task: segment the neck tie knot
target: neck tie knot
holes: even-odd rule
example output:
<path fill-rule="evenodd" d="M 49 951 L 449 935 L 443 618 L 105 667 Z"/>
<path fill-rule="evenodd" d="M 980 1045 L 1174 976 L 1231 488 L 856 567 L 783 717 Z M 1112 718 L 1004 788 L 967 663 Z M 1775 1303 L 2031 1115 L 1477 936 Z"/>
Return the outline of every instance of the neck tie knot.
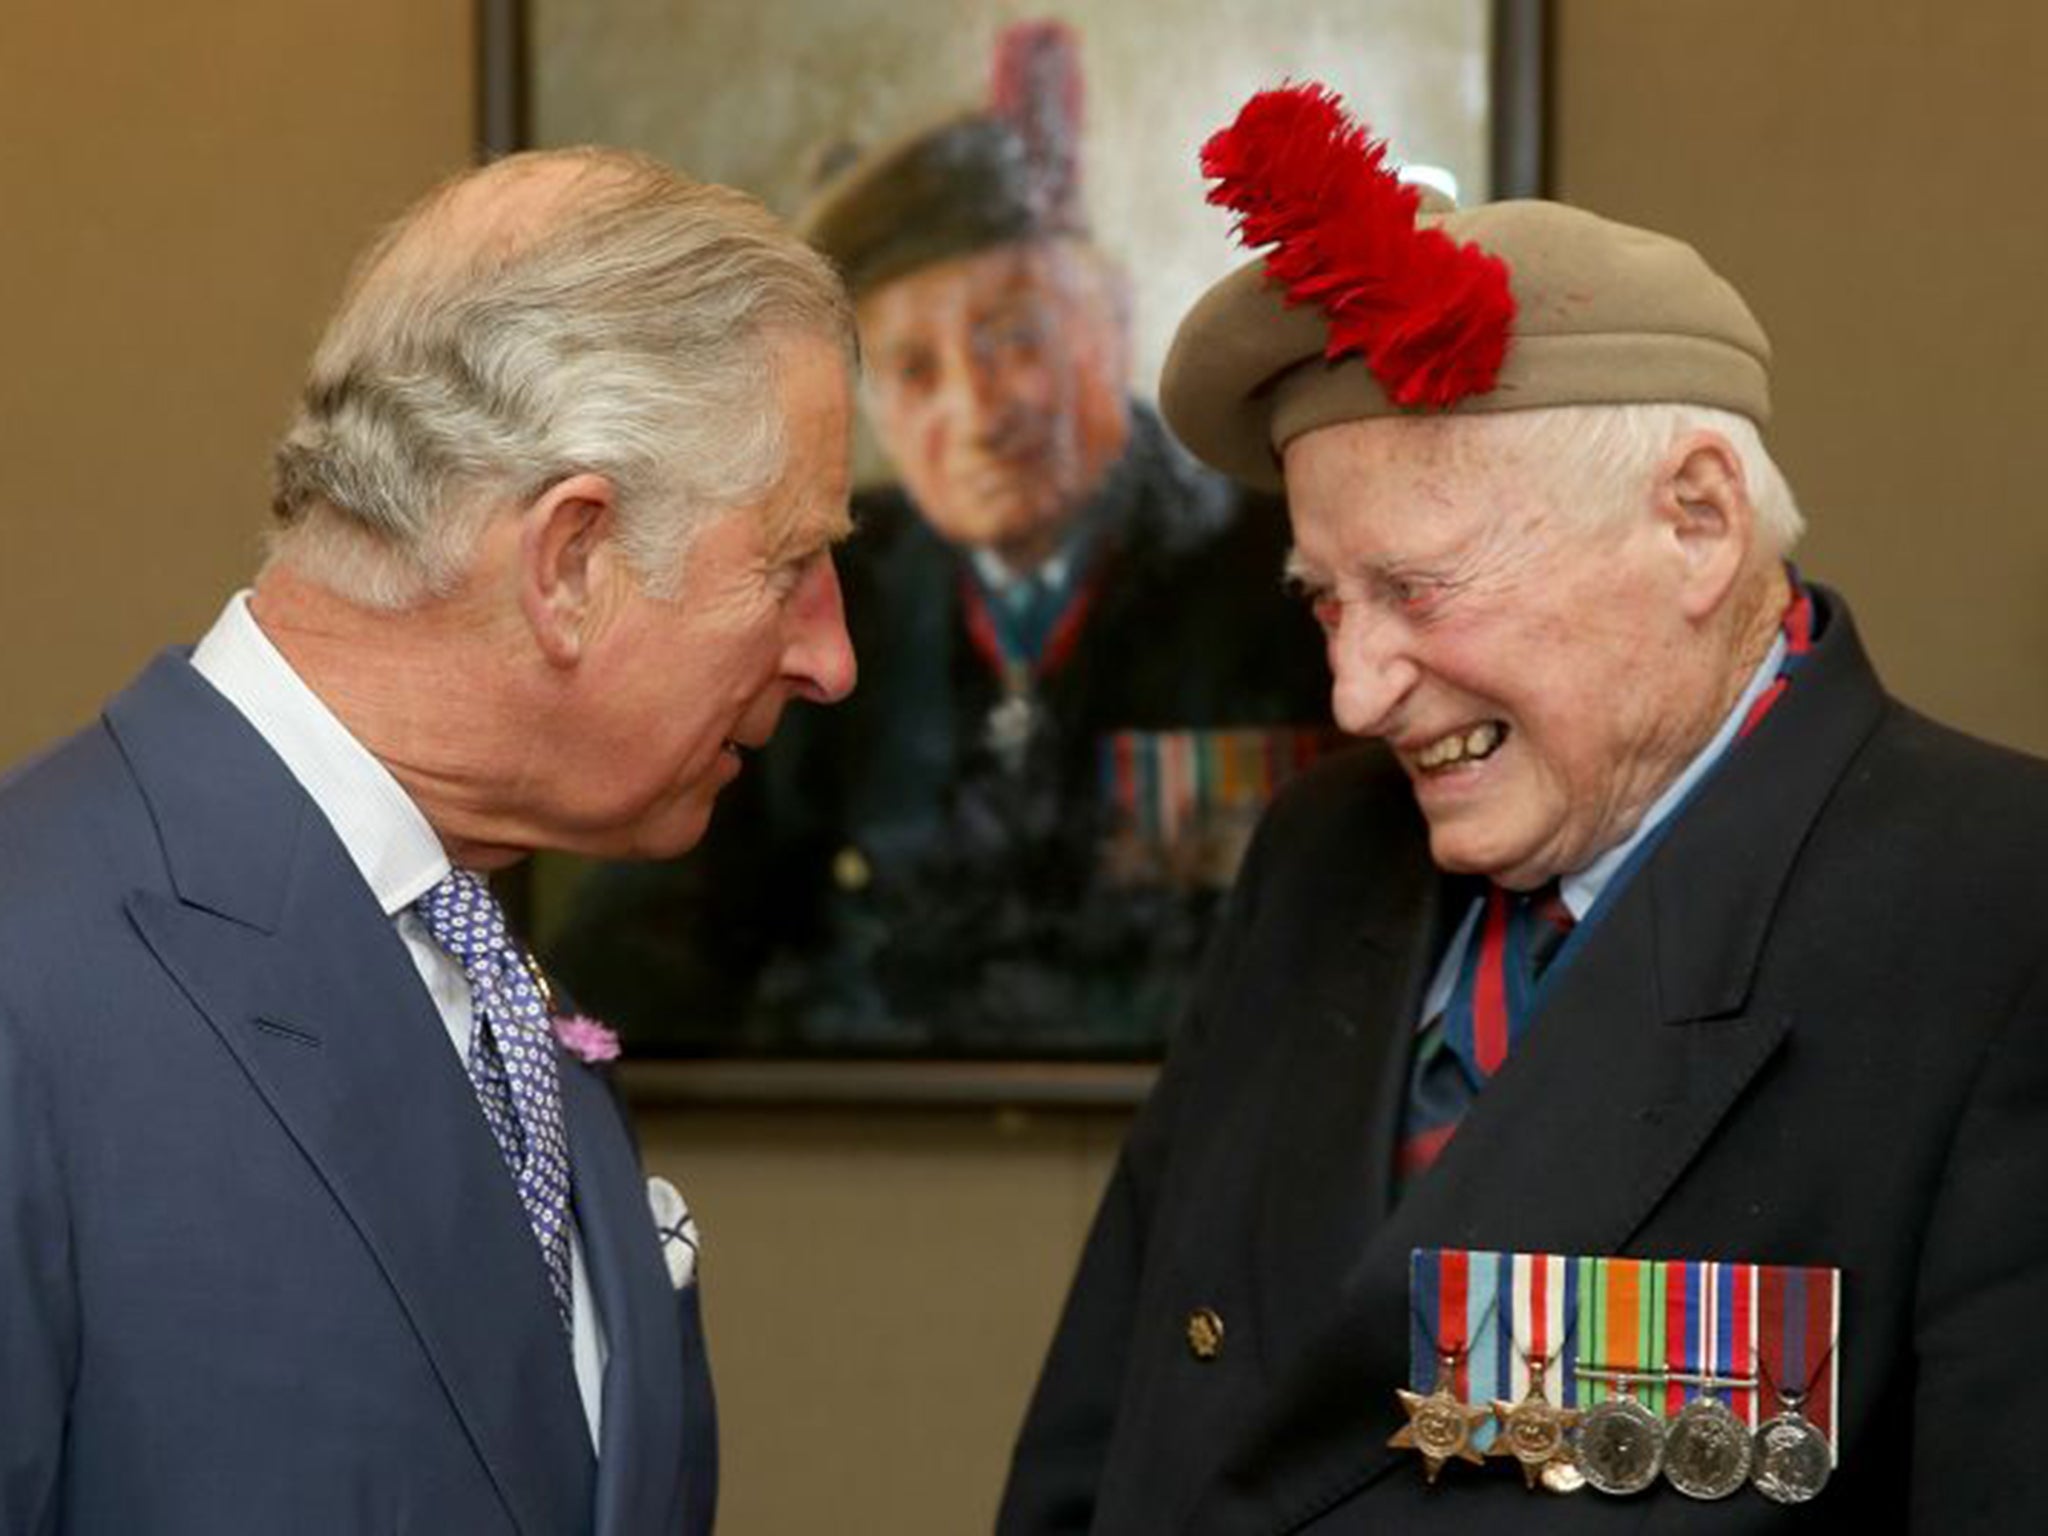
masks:
<path fill-rule="evenodd" d="M 504 913 L 482 877 L 468 870 L 453 870 L 413 904 L 433 940 L 468 971 L 482 964 L 502 969 L 501 957 L 509 948 L 509 930 Z"/>
<path fill-rule="evenodd" d="M 1536 890 L 1518 894 L 1488 885 L 1475 930 L 1468 936 L 1456 984 L 1442 1013 L 1431 1021 L 1418 1043 L 1398 1164 L 1402 1181 L 1415 1176 L 1439 1154 L 1474 1097 L 1494 1075 L 1533 1017 L 1538 982 L 1572 930 L 1574 921 L 1555 880 Z"/>

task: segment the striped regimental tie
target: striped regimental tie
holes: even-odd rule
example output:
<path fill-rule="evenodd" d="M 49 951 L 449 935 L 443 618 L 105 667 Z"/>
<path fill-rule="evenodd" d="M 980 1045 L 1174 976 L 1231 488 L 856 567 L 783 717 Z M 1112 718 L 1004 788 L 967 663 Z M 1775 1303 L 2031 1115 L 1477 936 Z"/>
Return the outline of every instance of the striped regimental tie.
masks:
<path fill-rule="evenodd" d="M 1517 895 L 1490 884 L 1477 930 L 1466 946 L 1459 975 L 1447 1005 L 1418 1036 L 1401 1139 L 1396 1158 L 1396 1192 L 1403 1190 L 1435 1161 L 1451 1138 L 1475 1096 L 1496 1073 L 1530 1021 L 1537 982 L 1570 933 L 1574 920 L 1554 881 L 1532 893 Z"/>

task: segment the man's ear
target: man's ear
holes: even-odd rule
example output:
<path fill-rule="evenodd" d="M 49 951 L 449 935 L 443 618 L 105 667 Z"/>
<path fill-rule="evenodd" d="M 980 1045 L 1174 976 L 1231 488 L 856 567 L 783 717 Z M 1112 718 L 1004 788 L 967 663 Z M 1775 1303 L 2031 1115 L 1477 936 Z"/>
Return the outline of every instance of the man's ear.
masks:
<path fill-rule="evenodd" d="M 1657 511 L 1682 561 L 1681 587 L 1684 610 L 1689 618 L 1701 619 L 1717 611 L 1748 564 L 1756 536 L 1755 515 L 1739 455 L 1723 435 L 1702 431 L 1682 438 L 1666 461 L 1657 486 Z"/>
<path fill-rule="evenodd" d="M 607 565 L 600 557 L 615 527 L 617 492 L 612 480 L 602 475 L 582 472 L 549 486 L 520 516 L 518 594 L 521 610 L 543 655 L 555 666 L 572 666 L 581 655 L 586 633 L 604 596 L 600 588 Z"/>

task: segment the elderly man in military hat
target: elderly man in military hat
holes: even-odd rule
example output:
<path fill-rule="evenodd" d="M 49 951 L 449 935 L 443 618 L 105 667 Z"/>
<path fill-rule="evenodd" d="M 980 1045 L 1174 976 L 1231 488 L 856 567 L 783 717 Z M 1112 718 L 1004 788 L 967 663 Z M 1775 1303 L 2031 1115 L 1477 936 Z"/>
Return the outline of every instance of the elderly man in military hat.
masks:
<path fill-rule="evenodd" d="M 2048 1353 L 2048 983 L 2039 922 L 2048 888 L 2048 771 L 1931 723 L 1883 692 L 1841 598 L 1787 565 L 1801 516 L 1764 447 L 1770 350 L 1742 297 L 1684 243 L 1548 202 L 1422 214 L 1327 92 L 1264 92 L 1205 151 L 1205 167 L 1263 257 L 1218 285 L 1183 322 L 1161 391 L 1168 419 L 1202 457 L 1253 485 L 1287 487 L 1297 575 L 1326 633 L 1339 724 L 1373 745 L 1326 762 L 1278 799 L 1256 839 L 1190 1019 L 1115 1171 L 1020 1439 L 998 1529 L 1006 1535 L 1634 1529 L 2030 1531 L 2048 1517 L 2033 1408 Z"/>
<path fill-rule="evenodd" d="M 749 799 L 681 870 L 608 870 L 588 885 L 556 957 L 584 997 L 650 1034 L 694 1022 L 696 1049 L 784 1044 L 959 1053 L 1144 1051 L 1176 1016 L 1224 884 L 1270 786 L 1323 740 L 1328 681 L 1311 623 L 1283 593 L 1284 519 L 1249 515 L 1228 481 L 1195 463 L 1130 391 L 1124 274 L 1092 243 L 1080 193 L 1071 75 L 1044 79 L 1064 33 L 1013 31 L 994 104 L 924 126 L 842 167 L 803 216 L 804 231 L 843 271 L 857 306 L 869 420 L 902 483 L 861 493 L 845 568 L 848 614 L 865 681 L 847 711 L 794 721 Z"/>

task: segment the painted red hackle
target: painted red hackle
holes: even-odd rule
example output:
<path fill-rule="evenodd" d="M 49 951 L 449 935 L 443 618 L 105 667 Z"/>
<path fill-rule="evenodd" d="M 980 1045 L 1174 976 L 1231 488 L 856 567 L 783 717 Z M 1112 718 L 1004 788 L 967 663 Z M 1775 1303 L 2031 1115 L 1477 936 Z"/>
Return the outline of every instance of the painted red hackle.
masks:
<path fill-rule="evenodd" d="M 1232 124 L 1213 135 L 1201 150 L 1201 170 L 1215 182 L 1207 201 L 1236 211 L 1238 236 L 1249 249 L 1272 246 L 1265 269 L 1293 304 L 1315 304 L 1329 317 L 1328 359 L 1359 353 L 1394 402 L 1405 407 L 1446 407 L 1495 387 L 1516 309 L 1504 262 L 1473 245 L 1461 245 L 1434 228 L 1415 225 L 1419 192 L 1400 183 L 1386 163 L 1386 146 L 1348 116 L 1335 92 L 1312 81 L 1263 91 L 1248 100 Z"/>
<path fill-rule="evenodd" d="M 1057 20 L 1012 23 L 996 36 L 991 63 L 989 110 L 1015 127 L 1023 145 L 1031 195 L 1047 224 L 1077 228 L 1082 226 L 1080 152 L 1084 122 L 1085 94 L 1078 32 Z"/>

